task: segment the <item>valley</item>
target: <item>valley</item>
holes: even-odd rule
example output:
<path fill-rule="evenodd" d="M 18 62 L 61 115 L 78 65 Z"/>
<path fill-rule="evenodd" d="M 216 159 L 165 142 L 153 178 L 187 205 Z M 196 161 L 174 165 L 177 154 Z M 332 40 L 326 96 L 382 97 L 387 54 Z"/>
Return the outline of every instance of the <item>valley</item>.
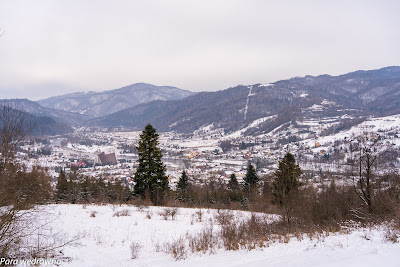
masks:
<path fill-rule="evenodd" d="M 0 1 L 0 266 L 46 266 L 97 267 L 120 266 L 159 267 L 249 267 L 280 266 L 399 267 L 400 235 L 400 68 L 399 1 L 118 1 L 21 0 L 17 1 Z"/>
<path fill-rule="evenodd" d="M 295 266 L 300 265 L 314 266 L 329 265 L 319 254 L 338 258 L 332 264 L 353 265 L 355 261 L 371 259 L 389 266 L 396 266 L 395 257 L 398 246 L 398 173 L 400 162 L 400 67 L 389 67 L 378 70 L 360 71 L 334 77 L 329 75 L 298 77 L 269 84 L 242 85 L 215 92 L 192 93 L 175 88 L 138 84 L 104 92 L 75 93 L 36 102 L 25 99 L 3 99 L 2 125 L 2 142 L 11 146 L 2 146 L 4 188 L 11 186 L 10 197 L 2 198 L 4 208 L 11 203 L 30 206 L 26 215 L 17 207 L 4 210 L 14 228 L 6 231 L 4 242 L 15 245 L 14 236 L 24 244 L 23 248 L 11 247 L 22 259 L 53 258 L 66 266 L 130 265 L 134 263 L 140 266 L 201 266 L 218 262 L 225 265 L 244 266 L 250 264 L 264 267 L 266 260 L 275 265 Z M 138 193 L 140 163 L 152 161 L 158 156 L 144 157 L 143 152 L 156 150 L 162 153 L 161 170 L 165 188 L 158 203 L 152 198 L 161 186 Z M 278 173 L 291 172 L 298 169 L 298 173 L 282 176 L 295 178 L 293 184 L 287 183 L 283 190 L 294 190 L 279 200 Z M 141 138 L 149 128 L 155 135 L 148 139 Z M 256 178 L 254 184 L 249 186 L 250 169 Z M 21 196 L 25 187 L 32 200 Z M 32 130 L 19 139 L 22 132 L 13 129 Z M 366 176 L 373 186 L 365 188 Z M 183 178 L 187 176 L 186 187 L 182 188 Z M 285 164 L 292 159 L 292 165 L 285 169 Z M 142 149 L 148 142 L 154 146 Z M 106 257 L 100 263 L 99 253 Z M 253 257 L 244 260 L 241 255 Z"/>
<path fill-rule="evenodd" d="M 160 146 L 163 152 L 163 160 L 167 168 L 167 172 L 172 188 L 178 180 L 182 171 L 186 170 L 190 178 L 197 183 L 201 183 L 211 179 L 215 179 L 226 184 L 233 173 L 242 181 L 249 161 L 255 166 L 259 175 L 268 177 L 276 170 L 278 161 L 288 152 L 294 154 L 304 173 L 303 179 L 310 182 L 319 183 L 323 182 L 324 177 L 337 177 L 340 181 L 350 172 L 351 166 L 348 160 L 352 157 L 351 144 L 361 137 L 365 137 L 376 140 L 379 153 L 386 154 L 387 158 L 381 157 L 379 162 L 382 175 L 395 171 L 400 165 L 400 115 L 393 115 L 384 117 L 370 118 L 345 130 L 335 133 L 327 134 L 332 125 L 340 124 L 340 117 L 332 117 L 321 120 L 307 120 L 281 125 L 267 134 L 249 136 L 244 133 L 257 127 L 261 123 L 275 118 L 269 117 L 257 120 L 241 130 L 227 134 L 212 125 L 200 128 L 191 135 L 172 132 L 160 132 Z M 46 151 L 46 155 L 42 155 L 29 161 L 28 165 L 38 164 L 51 169 L 55 182 L 60 171 L 70 172 L 72 168 L 77 167 L 79 173 L 96 178 L 109 177 L 110 181 L 120 180 L 133 189 L 133 178 L 137 165 L 137 152 L 136 148 L 140 131 L 103 131 L 98 128 L 89 128 L 84 127 L 76 129 L 74 134 L 40 139 L 33 143 L 22 146 L 23 150 L 17 155 L 22 159 L 27 155 L 28 151 Z M 107 154 L 114 153 L 117 160 L 112 164 L 102 164 L 98 155 L 103 152 Z"/>

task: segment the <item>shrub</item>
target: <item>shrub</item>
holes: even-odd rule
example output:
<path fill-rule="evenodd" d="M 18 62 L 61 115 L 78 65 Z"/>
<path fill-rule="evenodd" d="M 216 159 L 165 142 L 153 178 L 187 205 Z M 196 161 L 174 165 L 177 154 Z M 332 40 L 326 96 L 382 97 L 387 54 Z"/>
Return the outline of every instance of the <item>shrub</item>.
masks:
<path fill-rule="evenodd" d="M 142 247 L 139 243 L 135 242 L 132 242 L 130 245 L 131 259 L 137 259 L 139 256 L 141 247 Z"/>
<path fill-rule="evenodd" d="M 199 210 L 195 212 L 196 218 L 197 216 L 197 221 L 200 222 L 202 222 L 203 214 L 202 209 L 199 209 Z"/>
<path fill-rule="evenodd" d="M 165 208 L 160 212 L 158 214 L 163 217 L 164 217 L 164 220 L 168 220 L 168 217 L 171 216 L 171 220 L 174 220 L 176 215 L 177 215 L 178 211 L 178 208 L 176 207 L 172 207 L 174 208 Z"/>
<path fill-rule="evenodd" d="M 115 217 L 126 216 L 130 216 L 130 211 L 127 209 L 123 209 L 125 210 L 117 211 L 113 214 L 113 217 L 117 216 Z"/>
<path fill-rule="evenodd" d="M 215 219 L 218 223 L 220 225 L 224 225 L 231 224 L 234 217 L 234 213 L 233 215 L 232 211 L 226 210 L 218 210 L 217 214 L 215 215 Z"/>
<path fill-rule="evenodd" d="M 181 238 L 170 243 L 165 244 L 164 248 L 164 252 L 171 255 L 176 260 L 182 260 L 187 258 L 187 252 L 186 243 L 185 239 L 181 237 Z"/>
<path fill-rule="evenodd" d="M 203 230 L 197 234 L 189 237 L 188 239 L 189 241 L 189 249 L 190 247 L 192 253 L 200 252 L 205 253 L 208 251 L 213 254 L 218 246 L 218 239 L 219 241 L 218 235 L 214 233 L 212 223 L 203 228 Z"/>

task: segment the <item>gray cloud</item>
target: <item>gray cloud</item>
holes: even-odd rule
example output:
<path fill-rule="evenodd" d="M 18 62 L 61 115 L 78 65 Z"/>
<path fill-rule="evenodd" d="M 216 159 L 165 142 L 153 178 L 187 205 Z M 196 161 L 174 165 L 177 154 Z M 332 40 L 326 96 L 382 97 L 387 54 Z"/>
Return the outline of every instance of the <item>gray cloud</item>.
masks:
<path fill-rule="evenodd" d="M 146 82 L 161 85 L 171 85 L 195 91 L 222 89 L 239 84 L 250 84 L 262 82 L 273 82 L 280 79 L 309 74 L 339 74 L 359 69 L 371 69 L 400 64 L 400 55 L 397 51 L 400 43 L 397 27 L 400 23 L 398 12 L 400 5 L 398 1 L 309 1 L 207 0 L 200 1 L 164 0 L 131 1 L 115 0 L 111 1 L 51 0 L 16 0 L 0 2 L 0 27 L 6 32 L 0 39 L 0 97 L 26 97 L 36 99 L 77 90 L 103 90 L 117 88 L 136 82 Z"/>

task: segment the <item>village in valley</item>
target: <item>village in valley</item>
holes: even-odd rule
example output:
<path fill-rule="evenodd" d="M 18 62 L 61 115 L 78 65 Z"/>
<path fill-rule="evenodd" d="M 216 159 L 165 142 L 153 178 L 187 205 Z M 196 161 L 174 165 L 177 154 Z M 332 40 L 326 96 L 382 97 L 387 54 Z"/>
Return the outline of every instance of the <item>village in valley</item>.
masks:
<path fill-rule="evenodd" d="M 400 237 L 400 68 L 399 1 L 120 1 L 19 0 L 0 2 L 0 266 L 147 267 L 251 267 L 280 266 L 399 267 Z"/>
<path fill-rule="evenodd" d="M 351 150 L 351 143 L 361 137 L 380 144 L 375 147 L 381 152 L 386 150 L 387 159 L 381 157 L 381 164 L 386 164 L 387 168 L 381 169 L 390 172 L 400 165 L 399 155 L 400 139 L 400 117 L 396 115 L 382 118 L 371 118 L 347 130 L 331 135 L 323 135 L 324 130 L 336 122 L 304 121 L 296 125 L 289 124 L 264 135 L 254 136 L 243 135 L 243 130 L 227 134 L 221 129 L 209 125 L 189 134 L 183 134 L 172 132 L 160 132 L 159 145 L 163 153 L 163 161 L 165 165 L 171 188 L 173 189 L 184 169 L 192 181 L 199 184 L 206 182 L 212 179 L 221 183 L 228 183 L 230 175 L 234 173 L 240 182 L 245 175 L 248 163 L 253 163 L 260 177 L 267 178 L 276 170 L 278 161 L 288 152 L 294 154 L 303 171 L 302 179 L 315 184 L 322 183 L 336 177 L 339 182 L 346 182 L 345 175 L 350 170 Z M 56 183 L 60 171 L 68 172 L 76 171 L 80 174 L 109 182 L 120 181 L 132 190 L 134 185 L 133 178 L 136 171 L 138 154 L 136 147 L 141 132 L 118 128 L 114 129 L 96 127 L 88 128 L 76 128 L 74 133 L 69 135 L 37 138 L 26 143 L 18 154 L 19 158 L 29 166 L 38 165 L 47 168 Z M 28 157 L 31 152 L 38 154 L 33 157 Z M 296 139 L 290 141 L 290 137 L 295 135 Z M 304 125 L 308 126 L 305 132 Z"/>

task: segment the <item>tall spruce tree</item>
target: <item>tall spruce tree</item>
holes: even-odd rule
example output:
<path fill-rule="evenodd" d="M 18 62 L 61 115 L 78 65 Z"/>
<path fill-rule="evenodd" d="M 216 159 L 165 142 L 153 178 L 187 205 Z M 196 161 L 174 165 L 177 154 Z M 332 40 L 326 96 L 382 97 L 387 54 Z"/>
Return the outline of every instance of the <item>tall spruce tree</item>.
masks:
<path fill-rule="evenodd" d="M 296 162 L 294 157 L 291 153 L 287 153 L 283 159 L 279 163 L 278 170 L 274 173 L 275 178 L 273 182 L 273 186 L 272 191 L 274 198 L 273 202 L 279 206 L 284 209 L 284 218 L 289 224 L 291 220 L 292 212 L 294 206 L 294 198 L 296 194 L 299 184 L 298 178 L 299 178 L 302 172 L 299 166 Z"/>
<path fill-rule="evenodd" d="M 256 191 L 257 185 L 259 181 L 259 178 L 257 174 L 255 169 L 251 163 L 249 163 L 247 170 L 246 175 L 244 178 L 243 185 L 245 192 L 249 193 L 250 197 L 252 197 Z"/>
<path fill-rule="evenodd" d="M 61 201 L 66 200 L 69 188 L 68 182 L 65 175 L 63 171 L 61 170 L 58 177 L 58 181 L 56 187 L 57 192 L 56 193 L 56 201 Z"/>
<path fill-rule="evenodd" d="M 134 177 L 135 184 L 134 189 L 135 194 L 145 198 L 147 192 L 149 194 L 150 198 L 154 205 L 160 205 L 166 192 L 168 189 L 168 178 L 165 173 L 165 166 L 162 161 L 162 154 L 161 149 L 157 146 L 159 145 L 158 138 L 159 136 L 153 126 L 148 123 L 143 132 L 141 133 L 137 149 L 139 154 L 138 161 L 139 165 Z"/>
<path fill-rule="evenodd" d="M 177 185 L 177 191 L 176 198 L 181 201 L 186 202 L 188 199 L 188 195 L 189 180 L 185 170 L 183 170 L 180 178 Z"/>
<path fill-rule="evenodd" d="M 235 173 L 231 174 L 230 179 L 228 183 L 228 188 L 232 191 L 238 191 L 239 189 L 239 184 L 235 174 L 233 174 Z"/>
<path fill-rule="evenodd" d="M 185 170 L 183 170 L 180 178 L 177 185 L 177 190 L 181 192 L 186 192 L 188 188 L 189 182 L 188 177 Z"/>

